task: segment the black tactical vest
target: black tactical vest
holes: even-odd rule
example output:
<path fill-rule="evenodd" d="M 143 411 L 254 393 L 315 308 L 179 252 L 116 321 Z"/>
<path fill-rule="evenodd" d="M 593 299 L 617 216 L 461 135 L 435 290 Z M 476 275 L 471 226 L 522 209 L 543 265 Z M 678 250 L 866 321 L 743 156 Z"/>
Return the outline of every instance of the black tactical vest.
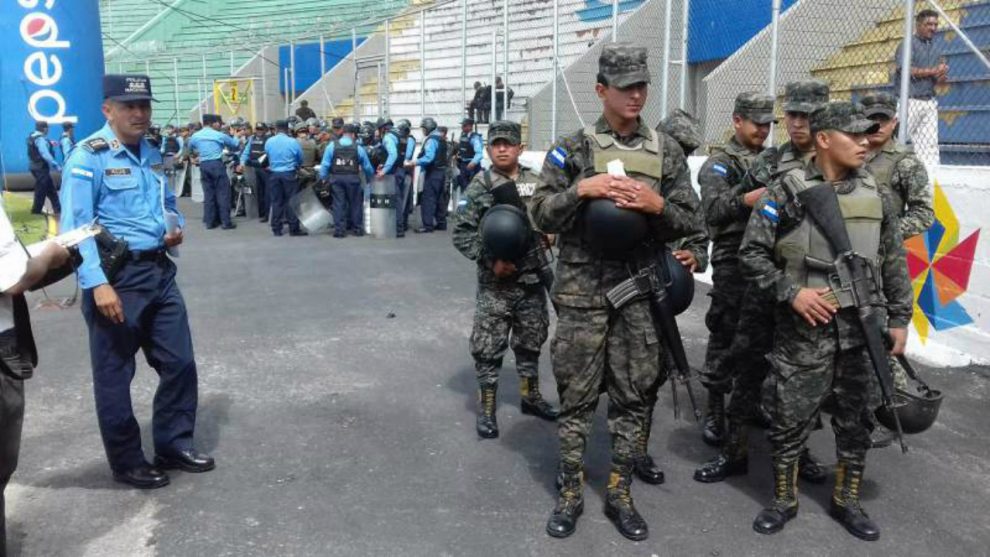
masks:
<path fill-rule="evenodd" d="M 356 144 L 346 145 L 348 146 L 341 145 L 339 141 L 333 142 L 333 158 L 331 168 L 332 175 L 357 175 L 359 166 L 358 161 L 358 152 Z"/>
<path fill-rule="evenodd" d="M 165 155 L 173 155 L 179 153 L 179 144 L 178 139 L 174 136 L 170 136 L 165 137 Z"/>
<path fill-rule="evenodd" d="M 265 146 L 266 138 L 259 138 L 255 136 L 250 139 L 249 161 L 256 162 L 259 158 L 265 154 Z"/>
<path fill-rule="evenodd" d="M 476 154 L 475 150 L 472 144 L 472 139 L 479 134 L 473 133 L 462 134 L 459 141 L 458 148 L 458 157 L 461 162 L 470 162 Z"/>
<path fill-rule="evenodd" d="M 436 135 L 430 135 L 425 139 L 419 155 L 419 157 L 424 157 L 426 145 L 429 140 L 433 140 L 437 142 L 437 146 L 436 155 L 433 161 L 425 168 L 426 170 L 447 168 L 448 164 L 448 160 L 447 141 Z"/>
<path fill-rule="evenodd" d="M 38 137 L 44 137 L 38 132 L 33 132 L 27 139 L 27 144 L 29 161 L 35 166 L 39 166 L 43 165 L 47 166 L 46 162 L 35 144 L 35 139 Z M 51 151 L 50 145 L 48 150 Z M 53 157 L 55 155 L 51 153 Z M 47 138 L 46 143 L 47 145 Z"/>

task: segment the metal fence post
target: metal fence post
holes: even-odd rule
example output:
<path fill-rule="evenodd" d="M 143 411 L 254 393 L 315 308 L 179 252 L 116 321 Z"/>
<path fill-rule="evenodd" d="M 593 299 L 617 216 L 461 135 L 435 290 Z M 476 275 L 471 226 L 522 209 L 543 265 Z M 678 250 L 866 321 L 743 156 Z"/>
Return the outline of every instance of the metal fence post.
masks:
<path fill-rule="evenodd" d="M 688 57 L 689 37 L 690 9 L 690 0 L 682 0 L 682 24 L 683 30 L 682 34 L 681 55 L 681 69 L 679 99 L 679 108 L 686 111 L 687 101 L 687 89 L 689 73 Z"/>
<path fill-rule="evenodd" d="M 229 53 L 230 67 L 230 76 L 233 77 L 235 72 L 235 67 L 234 52 L 232 49 Z"/>
<path fill-rule="evenodd" d="M 353 97 L 353 116 L 355 120 L 359 120 L 359 85 L 358 83 L 359 73 L 356 49 L 357 49 L 357 37 L 356 28 L 352 26 L 351 33 L 352 48 L 351 57 L 354 64 Z"/>
<path fill-rule="evenodd" d="M 900 122 L 898 137 L 898 142 L 906 145 L 908 138 L 909 93 L 910 85 L 910 65 L 912 53 L 912 44 L 914 9 L 914 0 L 905 0 L 904 46 L 902 50 L 900 84 L 899 83 L 900 97 L 898 115 Z"/>
<path fill-rule="evenodd" d="M 325 38 L 322 33 L 319 38 L 320 70 L 320 75 L 321 77 L 326 74 L 325 47 Z"/>
<path fill-rule="evenodd" d="M 204 112 L 203 107 L 204 102 L 203 97 L 199 97 L 201 98 L 197 104 L 197 108 L 200 122 L 202 118 Z M 201 79 L 197 77 L 197 95 L 201 95 L 203 90 L 203 85 Z"/>
<path fill-rule="evenodd" d="M 390 81 L 391 77 L 390 70 L 390 51 L 391 45 L 390 24 L 390 20 L 386 19 L 384 24 L 385 32 L 384 72 L 384 76 L 382 80 L 384 83 L 383 115 L 386 119 L 390 117 Z"/>
<path fill-rule="evenodd" d="M 551 111 L 551 142 L 557 139 L 557 89 L 558 67 L 559 63 L 558 59 L 559 51 L 559 0 L 554 0 L 553 5 L 553 58 L 552 62 L 553 74 L 552 88 Z"/>
<path fill-rule="evenodd" d="M 467 6 L 468 0 L 462 0 L 461 29 L 461 106 L 463 111 L 467 105 L 466 88 L 467 84 L 466 77 L 467 70 L 466 65 L 467 35 L 467 19 L 468 15 Z"/>
<path fill-rule="evenodd" d="M 173 88 L 173 95 L 175 106 L 175 115 L 178 120 L 179 112 L 179 83 L 178 62 L 178 58 L 173 58 L 173 77 L 174 81 Z"/>
<path fill-rule="evenodd" d="M 502 74 L 504 88 L 503 99 L 503 118 L 505 118 L 505 114 L 508 110 L 509 70 L 509 0 L 504 0 L 503 5 L 503 69 Z"/>
<path fill-rule="evenodd" d="M 776 98 L 777 86 L 776 82 L 777 78 L 777 63 L 778 49 L 779 27 L 779 19 L 781 7 L 781 0 L 772 0 L 772 7 L 770 59 L 768 87 L 768 94 L 772 97 Z M 770 132 L 767 137 L 767 145 L 772 145 L 775 143 L 774 138 L 774 130 L 775 124 L 771 123 Z"/>
<path fill-rule="evenodd" d="M 295 102 L 296 98 L 296 84 L 295 84 L 297 73 L 296 74 L 295 55 L 295 43 L 293 40 L 290 44 L 290 63 L 291 87 L 286 88 L 291 91 L 291 99 L 290 104 Z"/>
<path fill-rule="evenodd" d="M 426 117 L 425 106 L 426 80 L 425 78 L 426 66 L 425 34 L 426 36 L 425 17 L 425 10 L 420 12 L 420 115 L 421 119 Z"/>
<path fill-rule="evenodd" d="M 612 0 L 612 33 L 611 42 L 617 42 L 618 38 L 618 28 L 619 6 L 619 0 Z"/>
<path fill-rule="evenodd" d="M 262 102 L 262 114 L 265 122 L 269 122 L 268 104 L 267 99 L 268 95 L 267 88 L 267 73 L 266 69 L 267 63 L 267 47 L 262 47 L 261 52 L 261 58 Z"/>
<path fill-rule="evenodd" d="M 497 113 L 497 107 L 496 103 L 497 97 L 497 92 L 495 83 L 497 75 L 497 27 L 492 29 L 492 40 L 491 44 L 492 56 L 491 61 L 491 83 L 490 94 L 491 110 L 489 119 L 489 123 L 495 121 Z"/>
<path fill-rule="evenodd" d="M 286 119 L 289 115 L 290 108 L 289 89 L 289 68 L 283 68 L 283 74 L 285 86 L 285 92 L 284 96 L 285 102 L 285 113 Z"/>
<path fill-rule="evenodd" d="M 664 27 L 662 67 L 661 98 L 660 100 L 661 118 L 665 118 L 667 114 L 668 102 L 668 87 L 669 75 L 671 22 L 672 0 L 665 0 L 665 20 Z"/>

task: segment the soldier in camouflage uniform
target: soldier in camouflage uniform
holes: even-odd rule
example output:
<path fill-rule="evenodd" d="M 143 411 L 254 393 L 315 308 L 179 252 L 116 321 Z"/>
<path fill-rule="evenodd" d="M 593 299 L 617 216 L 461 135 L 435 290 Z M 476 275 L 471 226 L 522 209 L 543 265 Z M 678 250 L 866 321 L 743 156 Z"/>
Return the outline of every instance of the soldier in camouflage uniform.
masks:
<path fill-rule="evenodd" d="M 900 217 L 900 231 L 905 240 L 926 231 L 934 222 L 934 213 L 926 168 L 910 148 L 896 143 L 892 138 L 898 123 L 897 114 L 897 99 L 886 93 L 878 93 L 862 98 L 865 116 L 879 125 L 877 132 L 869 136 L 870 150 L 866 159 L 866 169 L 871 173 L 887 200 Z M 887 447 L 893 442 L 894 433 L 877 423 L 873 438 L 873 448 Z M 891 358 L 890 362 L 896 386 L 902 389 L 907 387 L 906 373 L 896 358 Z"/>
<path fill-rule="evenodd" d="M 487 254 L 480 236 L 480 224 L 485 214 L 494 204 L 492 189 L 510 182 L 514 183 L 522 200 L 528 201 L 536 187 L 538 176 L 529 169 L 521 166 L 518 159 L 522 151 L 520 126 L 514 122 L 498 121 L 491 124 L 488 134 L 489 156 L 493 164 L 492 169 L 475 175 L 457 206 L 452 237 L 454 246 L 466 257 L 477 262 L 478 285 L 473 329 L 470 339 L 470 350 L 474 359 L 479 385 L 479 411 L 476 428 L 481 438 L 497 438 L 496 404 L 498 373 L 504 354 L 511 344 L 520 378 L 521 411 L 549 420 L 555 420 L 558 412 L 542 398 L 539 388 L 538 363 L 541 348 L 548 336 L 549 321 L 545 290 L 539 274 L 547 264 L 535 252 L 543 249 L 542 238 L 534 231 L 532 255 L 520 262 L 499 261 Z"/>
<path fill-rule="evenodd" d="M 726 145 L 713 148 L 711 154 L 700 170 L 698 178 L 705 219 L 712 242 L 713 285 L 709 295 L 712 299 L 705 321 L 710 333 L 707 346 L 705 366 L 702 382 L 708 390 L 708 401 L 702 437 L 705 442 L 713 446 L 721 445 L 724 432 L 724 397 L 731 389 L 733 371 L 737 369 L 731 360 L 726 362 L 726 356 L 732 342 L 739 317 L 739 309 L 747 284 L 739 279 L 738 250 L 750 211 L 762 193 L 761 189 L 742 193 L 740 185 L 753 160 L 762 150 L 774 119 L 773 110 L 773 98 L 769 95 L 746 91 L 737 96 L 732 117 L 734 136 Z"/>
<path fill-rule="evenodd" d="M 775 178 L 752 214 L 739 252 L 746 277 L 775 294 L 775 340 L 770 359 L 775 382 L 772 394 L 770 434 L 775 488 L 773 503 L 754 520 L 754 530 L 768 535 L 777 532 L 797 513 L 797 460 L 827 397 L 833 400 L 832 422 L 838 460 L 830 514 L 855 536 L 868 540 L 878 539 L 880 531 L 860 506 L 859 495 L 872 427 L 870 395 L 874 374 L 855 306 L 839 309 L 835 292 L 830 291 L 827 273 L 808 265 L 809 258 L 834 262 L 834 251 L 796 194 L 819 184 L 831 184 L 835 189 L 853 250 L 868 260 L 880 279 L 875 305 L 885 300 L 894 355 L 903 352 L 912 309 L 912 293 L 897 215 L 884 200 L 873 178 L 862 167 L 868 144 L 866 136 L 877 127 L 863 116 L 861 105 L 836 101 L 812 113 L 810 125 L 816 144 L 816 155 L 806 167 L 792 169 Z"/>
<path fill-rule="evenodd" d="M 583 233 L 582 209 L 586 201 L 601 198 L 613 199 L 618 207 L 644 213 L 649 224 L 648 241 L 663 243 L 699 232 L 698 199 L 691 186 L 688 168 L 681 148 L 672 138 L 651 129 L 639 118 L 650 81 L 646 49 L 625 43 L 606 44 L 600 57 L 596 92 L 603 104 L 603 114 L 593 125 L 558 138 L 548 152 L 530 208 L 534 223 L 544 232 L 557 234 L 560 247 L 553 297 L 558 309 L 558 326 L 550 349 L 561 405 L 558 427 L 560 458 L 558 501 L 548 521 L 547 533 L 557 538 L 572 535 L 583 508 L 583 458 L 600 392 L 608 392 L 608 426 L 612 439 L 612 470 L 608 481 L 605 512 L 625 537 L 638 540 L 648 537 L 648 526 L 635 508 L 630 491 L 634 463 L 650 403 L 646 394 L 660 379 L 661 350 L 647 300 L 641 298 L 613 311 L 609 306 L 604 294 L 629 277 L 626 261 L 620 255 L 595 252 Z M 622 160 L 628 177 L 607 175 L 606 162 Z"/>
<path fill-rule="evenodd" d="M 774 330 L 773 293 L 763 292 L 755 285 L 751 285 L 743 301 L 737 326 L 738 334 L 734 337 L 727 361 L 733 362 L 740 370 L 746 370 L 735 375 L 739 385 L 733 385 L 733 394 L 730 403 L 734 414 L 752 416 L 756 425 L 767 426 L 765 417 L 755 401 L 760 398 L 761 388 L 764 393 L 772 392 L 772 385 L 758 385 L 766 369 L 766 357 L 773 345 L 772 331 Z M 778 147 L 767 148 L 757 156 L 743 180 L 741 192 L 752 192 L 767 187 L 775 177 L 795 168 L 803 168 L 814 154 L 814 143 L 809 124 L 811 113 L 829 101 L 829 87 L 823 81 L 811 79 L 786 83 L 783 102 L 784 122 L 789 140 Z M 812 483 L 824 483 L 827 478 L 827 469 L 813 457 L 806 447 L 799 459 L 799 477 Z M 729 472 L 744 473 L 745 467 L 741 465 L 747 444 L 745 428 L 740 428 L 740 435 L 723 455 L 735 452 L 726 464 Z M 768 381 L 773 381 L 772 375 L 767 377 Z"/>

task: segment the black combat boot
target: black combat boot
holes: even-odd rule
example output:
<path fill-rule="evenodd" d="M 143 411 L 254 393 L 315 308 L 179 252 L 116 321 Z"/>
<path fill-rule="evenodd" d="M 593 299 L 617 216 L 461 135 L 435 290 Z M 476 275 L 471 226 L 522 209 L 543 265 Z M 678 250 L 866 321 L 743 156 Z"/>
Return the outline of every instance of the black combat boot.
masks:
<path fill-rule="evenodd" d="M 496 417 L 496 403 L 497 387 L 493 385 L 491 386 L 482 386 L 479 391 L 479 412 L 477 418 L 476 427 L 479 437 L 484 438 L 498 438 L 499 432 Z"/>
<path fill-rule="evenodd" d="M 657 465 L 652 457 L 648 452 L 648 443 L 652 424 L 653 410 L 652 405 L 648 411 L 646 420 L 637 444 L 637 457 L 633 466 L 636 476 L 646 483 L 654 485 L 664 484 L 665 479 L 665 475 L 662 469 Z"/>
<path fill-rule="evenodd" d="M 705 463 L 694 472 L 694 479 L 699 482 L 706 483 L 720 482 L 731 476 L 748 474 L 748 442 L 745 427 L 741 420 L 730 418 L 728 422 L 728 426 L 723 447 L 714 458 Z"/>
<path fill-rule="evenodd" d="M 810 453 L 809 449 L 806 446 L 801 453 L 798 461 L 799 477 L 803 480 L 813 484 L 823 484 L 827 479 L 828 473 L 826 467 L 816 460 Z"/>
<path fill-rule="evenodd" d="M 523 414 L 533 415 L 542 419 L 550 421 L 556 421 L 559 412 L 549 403 L 543 398 L 539 389 L 538 378 L 532 377 L 520 377 L 521 410 Z"/>
<path fill-rule="evenodd" d="M 648 525 L 634 506 L 630 490 L 632 479 L 632 467 L 628 465 L 619 465 L 613 464 L 609 479 L 604 510 L 605 514 L 613 523 L 621 534 L 630 540 L 639 541 L 645 540 L 648 536 Z"/>
<path fill-rule="evenodd" d="M 583 513 L 583 491 L 582 480 L 583 474 L 580 468 L 571 468 L 566 465 L 562 464 L 557 480 L 558 484 L 558 499 L 555 507 L 547 523 L 546 530 L 551 537 L 562 538 L 567 537 L 574 533 L 578 517 Z"/>
<path fill-rule="evenodd" d="M 709 389 L 707 406 L 704 421 L 703 433 L 702 437 L 704 442 L 709 445 L 715 447 L 720 447 L 724 440 L 725 418 L 725 412 L 724 395 L 713 390 Z"/>
<path fill-rule="evenodd" d="M 773 534 L 779 532 L 787 522 L 796 516 L 798 508 L 797 495 L 797 463 L 785 463 L 775 462 L 774 467 L 775 494 L 771 505 L 760 512 L 754 521 L 753 527 L 756 532 L 764 534 Z"/>
<path fill-rule="evenodd" d="M 879 528 L 869 517 L 860 505 L 859 494 L 864 467 L 841 460 L 836 465 L 836 479 L 829 511 L 830 515 L 847 529 L 850 533 L 858 538 L 868 541 L 877 541 L 880 536 Z"/>

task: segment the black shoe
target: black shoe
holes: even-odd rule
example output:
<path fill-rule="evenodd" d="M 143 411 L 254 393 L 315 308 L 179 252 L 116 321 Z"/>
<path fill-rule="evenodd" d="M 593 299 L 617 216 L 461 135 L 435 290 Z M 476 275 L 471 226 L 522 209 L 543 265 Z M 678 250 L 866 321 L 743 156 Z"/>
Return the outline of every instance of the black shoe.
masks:
<path fill-rule="evenodd" d="M 273 235 L 276 237 L 280 237 L 283 236 L 283 232 L 281 231 L 273 231 Z"/>
<path fill-rule="evenodd" d="M 263 223 L 267 223 L 268 221 L 268 217 L 261 217 L 259 220 L 259 222 Z"/>
<path fill-rule="evenodd" d="M 196 452 L 196 450 L 188 449 L 186 450 L 171 452 L 166 455 L 158 455 L 155 459 L 155 465 L 164 469 L 179 469 L 187 472 L 196 473 L 206 472 L 215 469 L 215 462 L 213 458 L 208 455 Z"/>
<path fill-rule="evenodd" d="M 647 454 L 638 459 L 634 465 L 634 472 L 643 482 L 654 485 L 659 485 L 665 483 L 665 475 L 663 471 L 655 462 L 651 455 Z"/>
<path fill-rule="evenodd" d="M 476 429 L 479 437 L 488 439 L 498 437 L 499 433 L 496 416 L 497 396 L 497 386 L 482 386 L 479 391 L 479 408 L 476 423 Z"/>
<path fill-rule="evenodd" d="M 576 522 L 583 512 L 583 497 L 571 498 L 565 498 L 561 497 L 554 509 L 547 523 L 546 528 L 547 533 L 552 537 L 559 538 L 564 538 L 573 534 L 576 529 Z"/>
<path fill-rule="evenodd" d="M 876 449 L 889 447 L 893 442 L 895 438 L 894 432 L 878 424 L 871 436 L 871 448 Z"/>
<path fill-rule="evenodd" d="M 346 238 L 346 234 L 344 233 L 336 233 L 336 231 L 333 235 L 334 238 L 343 239 L 341 238 Z"/>
<path fill-rule="evenodd" d="M 436 226 L 434 230 L 437 231 L 445 231 L 447 230 L 447 226 L 445 225 L 441 225 L 443 226 Z"/>
<path fill-rule="evenodd" d="M 428 233 L 432 233 L 433 229 L 426 228 L 424 227 L 420 227 L 422 228 L 418 228 L 414 229 L 414 233 L 419 234 Z"/>
<path fill-rule="evenodd" d="M 754 521 L 753 526 L 754 530 L 759 533 L 768 535 L 777 533 L 784 528 L 785 524 L 796 516 L 797 512 L 797 506 L 779 508 L 774 506 L 765 509 L 760 512 Z"/>
<path fill-rule="evenodd" d="M 403 232 L 396 234 L 396 238 L 403 238 L 405 237 L 405 233 Z"/>
<path fill-rule="evenodd" d="M 496 419 L 494 415 L 488 416 L 482 413 L 477 416 L 476 423 L 476 430 L 479 437 L 487 439 L 496 438 L 499 436 L 499 431 Z"/>
<path fill-rule="evenodd" d="M 307 236 L 309 235 L 308 232 L 302 230 L 299 230 L 295 231 L 291 231 L 289 235 L 294 237 Z"/>
<path fill-rule="evenodd" d="M 219 226 L 215 225 L 211 225 L 209 226 L 205 226 L 205 229 L 208 230 L 212 230 L 217 228 Z"/>
<path fill-rule="evenodd" d="M 696 481 L 704 483 L 711 483 L 720 482 L 731 476 L 744 475 L 748 473 L 748 459 L 730 460 L 724 454 L 720 453 L 697 469 L 695 471 L 693 476 Z"/>
<path fill-rule="evenodd" d="M 832 501 L 830 506 L 829 513 L 833 518 L 845 527 L 847 531 L 856 537 L 868 541 L 875 541 L 879 539 L 880 535 L 879 529 L 875 522 L 870 519 L 866 512 L 857 504 L 849 506 L 841 506 Z"/>
<path fill-rule="evenodd" d="M 703 433 L 702 437 L 704 442 L 709 445 L 715 447 L 720 447 L 723 443 L 725 432 L 725 416 L 724 395 L 710 390 L 708 396 L 708 402 L 704 419 Z"/>
<path fill-rule="evenodd" d="M 521 413 L 531 415 L 549 421 L 555 421 L 560 413 L 553 406 L 541 397 L 536 399 L 521 399 Z"/>
<path fill-rule="evenodd" d="M 236 229 L 237 227 L 235 223 L 229 223 L 221 226 L 221 229 L 226 230 Z"/>
<path fill-rule="evenodd" d="M 167 486 L 170 482 L 168 475 L 160 469 L 145 464 L 122 472 L 114 472 L 113 477 L 115 481 L 126 484 L 139 489 L 155 489 Z"/>
<path fill-rule="evenodd" d="M 798 465 L 798 477 L 805 481 L 814 484 L 823 484 L 827 480 L 828 474 L 826 467 L 812 457 L 809 449 L 805 448 L 799 456 Z"/>
<path fill-rule="evenodd" d="M 647 539 L 649 534 L 648 529 L 648 525 L 638 512 L 630 499 L 619 498 L 607 496 L 604 509 L 605 514 L 613 523 L 621 534 L 628 539 L 635 541 L 641 541 Z"/>

